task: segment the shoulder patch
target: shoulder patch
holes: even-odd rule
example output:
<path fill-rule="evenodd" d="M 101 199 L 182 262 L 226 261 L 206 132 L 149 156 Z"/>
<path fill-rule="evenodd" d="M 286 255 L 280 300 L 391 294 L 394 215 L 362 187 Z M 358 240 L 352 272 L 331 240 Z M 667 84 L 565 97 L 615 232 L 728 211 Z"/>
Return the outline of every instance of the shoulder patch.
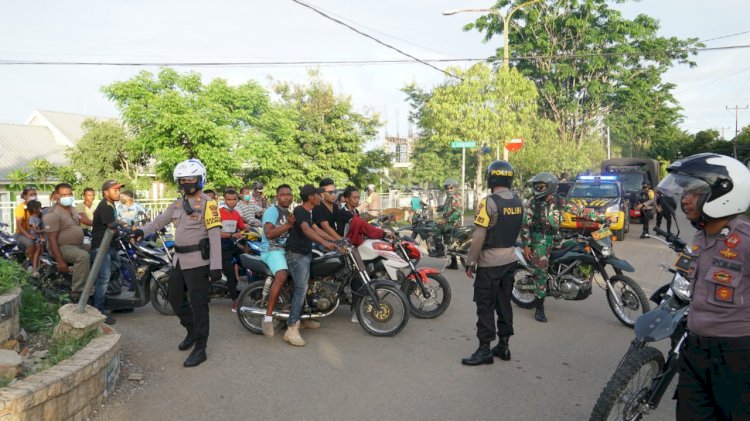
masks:
<path fill-rule="evenodd" d="M 480 226 L 486 228 L 489 226 L 490 220 L 487 210 L 487 199 L 485 196 L 480 202 L 475 216 L 474 223 L 475 225 Z"/>
<path fill-rule="evenodd" d="M 206 229 L 209 229 L 222 226 L 222 223 L 218 205 L 216 201 L 208 199 L 206 203 L 206 209 L 204 213 L 204 217 Z"/>

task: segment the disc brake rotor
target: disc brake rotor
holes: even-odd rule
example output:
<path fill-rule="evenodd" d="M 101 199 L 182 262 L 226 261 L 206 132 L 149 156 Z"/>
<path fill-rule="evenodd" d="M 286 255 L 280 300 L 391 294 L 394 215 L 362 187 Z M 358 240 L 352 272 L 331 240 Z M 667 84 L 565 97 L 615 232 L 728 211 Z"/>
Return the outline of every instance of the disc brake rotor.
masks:
<path fill-rule="evenodd" d="M 376 309 L 371 303 L 368 307 L 368 313 L 371 314 L 374 319 L 379 322 L 386 322 L 392 318 L 393 314 L 391 306 L 385 303 L 381 302 L 379 308 Z"/>

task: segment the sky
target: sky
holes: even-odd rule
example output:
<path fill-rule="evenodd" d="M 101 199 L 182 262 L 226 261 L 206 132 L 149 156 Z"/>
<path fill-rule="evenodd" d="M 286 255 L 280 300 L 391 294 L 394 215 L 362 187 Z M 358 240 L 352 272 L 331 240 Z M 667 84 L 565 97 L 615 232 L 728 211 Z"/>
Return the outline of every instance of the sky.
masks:
<path fill-rule="evenodd" d="M 4 0 L 0 18 L 0 60 L 114 62 L 230 62 L 400 59 L 406 58 L 289 0 L 213 1 L 174 0 L 98 0 L 34 1 Z M 444 16 L 440 12 L 451 9 L 492 7 L 493 0 L 304 0 L 362 30 L 421 59 L 490 57 L 501 41 L 498 36 L 485 45 L 479 32 L 464 32 L 461 27 L 479 17 L 475 12 Z M 34 109 L 117 117 L 119 111 L 100 92 L 101 86 L 130 78 L 142 70 L 157 72 L 159 67 L 108 66 L 0 65 L 0 123 L 23 123 Z M 750 48 L 703 52 L 694 58 L 698 66 L 675 65 L 663 78 L 677 86 L 674 92 L 684 110 L 682 128 L 692 133 L 713 127 L 731 138 L 735 125 L 735 113 L 724 108 L 750 104 Z M 378 112 L 387 121 L 381 134 L 406 135 L 409 128 L 407 120 L 409 108 L 401 88 L 412 81 L 428 89 L 445 80 L 445 75 L 423 64 L 319 66 L 323 76 L 341 93 L 350 95 L 358 111 Z M 642 12 L 660 20 L 662 36 L 696 37 L 702 40 L 750 31 L 748 0 L 645 0 L 612 5 L 630 19 Z M 179 72 L 198 71 L 206 81 L 222 77 L 234 85 L 252 79 L 268 86 L 271 80 L 304 82 L 311 66 L 178 67 Z M 750 45 L 750 33 L 708 42 L 707 47 Z M 739 127 L 750 124 L 750 110 L 739 110 Z"/>

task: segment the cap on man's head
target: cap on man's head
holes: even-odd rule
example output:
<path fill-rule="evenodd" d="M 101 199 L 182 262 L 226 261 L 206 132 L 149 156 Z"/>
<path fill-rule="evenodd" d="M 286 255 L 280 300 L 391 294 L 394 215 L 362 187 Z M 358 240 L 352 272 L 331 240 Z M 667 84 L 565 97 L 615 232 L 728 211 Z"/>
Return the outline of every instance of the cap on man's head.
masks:
<path fill-rule="evenodd" d="M 114 188 L 119 188 L 124 187 L 124 184 L 118 183 L 117 181 L 113 180 L 106 180 L 102 186 L 102 192 Z"/>
<path fill-rule="evenodd" d="M 305 184 L 300 190 L 300 197 L 302 201 L 307 201 L 311 195 L 316 194 L 321 194 L 325 191 L 324 190 L 323 188 L 317 188 L 311 184 Z"/>

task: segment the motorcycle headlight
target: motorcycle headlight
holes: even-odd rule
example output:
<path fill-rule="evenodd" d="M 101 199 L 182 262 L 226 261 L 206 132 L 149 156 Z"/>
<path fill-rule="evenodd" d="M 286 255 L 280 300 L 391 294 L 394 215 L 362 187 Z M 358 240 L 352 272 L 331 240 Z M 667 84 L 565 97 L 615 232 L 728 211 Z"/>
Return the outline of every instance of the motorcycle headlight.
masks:
<path fill-rule="evenodd" d="M 612 253 L 611 247 L 605 246 L 601 248 L 601 253 L 603 257 L 609 257 Z"/>
<path fill-rule="evenodd" d="M 619 205 L 614 205 L 607 208 L 606 207 L 605 213 L 614 213 L 619 212 Z"/>
<path fill-rule="evenodd" d="M 690 281 L 679 273 L 676 273 L 674 278 L 671 284 L 671 288 L 677 297 L 685 301 L 690 301 L 691 291 L 691 286 Z"/>

